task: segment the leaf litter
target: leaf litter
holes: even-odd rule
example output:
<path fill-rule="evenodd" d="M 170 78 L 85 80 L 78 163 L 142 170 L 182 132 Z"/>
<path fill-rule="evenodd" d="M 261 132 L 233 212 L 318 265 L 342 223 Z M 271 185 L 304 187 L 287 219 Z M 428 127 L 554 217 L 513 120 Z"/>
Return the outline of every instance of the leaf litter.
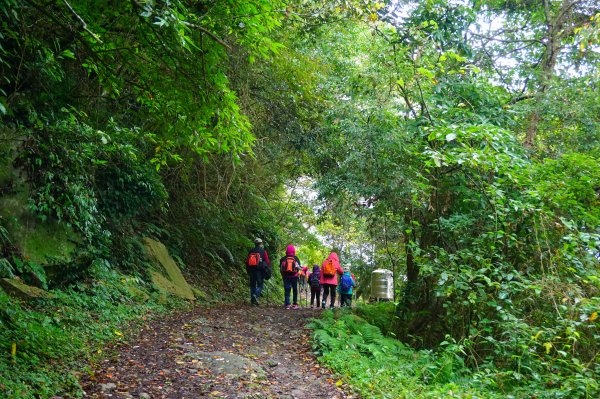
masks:
<path fill-rule="evenodd" d="M 339 399 L 357 399 L 357 395 L 352 393 L 340 377 L 320 366 L 311 351 L 310 332 L 305 326 L 311 317 L 318 317 L 320 311 L 306 309 L 288 310 L 278 307 L 257 307 L 225 305 L 211 308 L 196 308 L 191 311 L 152 321 L 140 330 L 129 342 L 118 347 L 113 357 L 93 366 L 93 372 L 88 374 L 81 383 L 88 398 L 168 398 L 179 399 L 206 398 Z"/>

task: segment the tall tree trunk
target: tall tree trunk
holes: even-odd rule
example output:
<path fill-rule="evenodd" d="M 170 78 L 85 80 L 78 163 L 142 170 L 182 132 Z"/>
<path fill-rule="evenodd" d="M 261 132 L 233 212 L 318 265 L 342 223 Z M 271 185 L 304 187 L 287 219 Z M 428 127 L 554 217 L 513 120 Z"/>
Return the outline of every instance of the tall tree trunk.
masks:
<path fill-rule="evenodd" d="M 415 282 L 418 278 L 419 274 L 419 267 L 415 264 L 413 251 L 411 245 L 411 240 L 410 233 L 406 232 L 406 228 L 403 233 L 404 239 L 404 245 L 406 253 L 406 267 L 407 281 L 411 282 Z M 405 217 L 406 226 L 409 226 L 410 218 L 409 213 Z"/>
<path fill-rule="evenodd" d="M 524 146 L 528 148 L 533 148 L 538 131 L 540 121 L 542 116 L 540 103 L 542 102 L 544 94 L 547 92 L 549 84 L 555 74 L 555 69 L 558 56 L 562 48 L 562 42 L 565 37 L 573 34 L 575 26 L 573 23 L 567 24 L 568 19 L 573 17 L 573 8 L 580 1 L 576 0 L 563 0 L 560 8 L 555 15 L 551 15 L 549 0 L 544 0 L 544 9 L 547 27 L 544 39 L 545 43 L 545 49 L 541 61 L 541 65 L 542 71 L 536 95 L 534 108 L 527 117 L 527 123 L 526 136 L 524 142 Z"/>

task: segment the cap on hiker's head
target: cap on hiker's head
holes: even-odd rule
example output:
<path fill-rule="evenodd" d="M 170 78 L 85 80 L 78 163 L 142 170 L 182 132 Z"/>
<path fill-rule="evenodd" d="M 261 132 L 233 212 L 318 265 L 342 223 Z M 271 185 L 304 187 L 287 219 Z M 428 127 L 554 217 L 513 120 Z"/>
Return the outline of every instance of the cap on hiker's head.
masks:
<path fill-rule="evenodd" d="M 343 269 L 344 272 L 348 272 L 350 271 L 350 267 L 348 266 L 344 266 Z"/>
<path fill-rule="evenodd" d="M 258 238 L 255 238 L 254 242 L 256 243 L 254 244 L 259 244 L 263 243 L 262 239 L 257 237 Z"/>

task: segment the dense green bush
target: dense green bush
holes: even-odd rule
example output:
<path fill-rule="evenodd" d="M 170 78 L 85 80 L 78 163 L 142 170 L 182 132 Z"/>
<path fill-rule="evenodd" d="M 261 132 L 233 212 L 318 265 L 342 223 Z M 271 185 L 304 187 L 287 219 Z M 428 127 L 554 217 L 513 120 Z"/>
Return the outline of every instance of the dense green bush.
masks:
<path fill-rule="evenodd" d="M 73 114 L 63 110 L 62 118 L 55 121 L 39 121 L 39 125 L 32 129 L 15 162 L 24 170 L 32 187 L 31 207 L 33 211 L 43 219 L 52 218 L 72 226 L 90 241 L 109 240 L 110 232 L 107 228 L 107 222 L 119 223 L 121 219 L 161 212 L 161 208 L 165 205 L 167 195 L 159 176 L 144 153 L 150 144 L 151 137 L 136 130 L 120 129 L 113 125 L 108 126 L 106 131 L 95 130 Z"/>
<path fill-rule="evenodd" d="M 501 311 L 504 328 L 511 327 L 511 334 L 504 335 L 503 342 L 496 342 L 498 351 L 475 368 L 467 367 L 463 361 L 473 352 L 473 343 L 468 340 L 456 342 L 449 336 L 434 350 L 415 350 L 396 339 L 384 337 L 379 328 L 348 312 L 324 312 L 323 318 L 312 322 L 314 349 L 324 363 L 341 376 L 355 389 L 365 397 L 380 398 L 473 398 L 477 397 L 494 398 L 516 398 L 533 397 L 556 398 L 595 398 L 600 392 L 600 387 L 597 381 L 598 364 L 596 360 L 582 361 L 565 352 L 572 349 L 579 337 L 571 321 L 558 326 L 545 326 L 536 333 L 528 324 L 515 318 L 510 313 Z M 372 315 L 377 313 L 379 305 L 370 310 L 367 305 L 358 308 L 358 313 Z M 579 323 L 589 325 L 594 313 L 579 318 Z M 595 309 L 599 304 L 591 303 L 583 307 L 589 310 Z M 498 360 L 505 358 L 510 364 L 498 365 Z M 599 339 L 596 331 L 593 339 Z"/>
<path fill-rule="evenodd" d="M 314 321 L 310 326 L 313 330 L 314 348 L 326 365 L 339 375 L 364 397 L 373 398 L 473 398 L 477 397 L 502 398 L 506 396 L 485 390 L 480 384 L 469 378 L 469 370 L 463 365 L 459 345 L 447 343 L 446 348 L 436 353 L 426 350 L 417 351 L 395 339 L 384 337 L 379 328 L 368 323 L 360 317 L 344 312 L 336 314 L 329 311 L 323 313 L 323 318 Z"/>
<path fill-rule="evenodd" d="M 379 303 L 367 304 L 357 304 L 354 309 L 354 313 L 361 317 L 367 322 L 379 328 L 384 335 L 387 336 L 391 333 L 393 334 L 394 319 L 396 316 L 396 304 L 393 302 L 377 302 Z"/>

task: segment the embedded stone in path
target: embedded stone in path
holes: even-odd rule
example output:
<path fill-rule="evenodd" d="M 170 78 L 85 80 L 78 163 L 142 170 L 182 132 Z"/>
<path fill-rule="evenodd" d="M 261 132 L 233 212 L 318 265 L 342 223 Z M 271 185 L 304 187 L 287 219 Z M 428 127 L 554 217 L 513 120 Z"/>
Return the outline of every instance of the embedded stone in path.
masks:
<path fill-rule="evenodd" d="M 245 357 L 238 355 L 222 351 L 217 351 L 213 352 L 205 352 L 187 353 L 184 357 L 199 360 L 194 364 L 194 368 L 209 368 L 213 374 L 225 374 L 227 378 L 237 379 L 246 376 L 256 378 L 264 378 L 266 375 L 265 371 L 254 361 Z"/>

